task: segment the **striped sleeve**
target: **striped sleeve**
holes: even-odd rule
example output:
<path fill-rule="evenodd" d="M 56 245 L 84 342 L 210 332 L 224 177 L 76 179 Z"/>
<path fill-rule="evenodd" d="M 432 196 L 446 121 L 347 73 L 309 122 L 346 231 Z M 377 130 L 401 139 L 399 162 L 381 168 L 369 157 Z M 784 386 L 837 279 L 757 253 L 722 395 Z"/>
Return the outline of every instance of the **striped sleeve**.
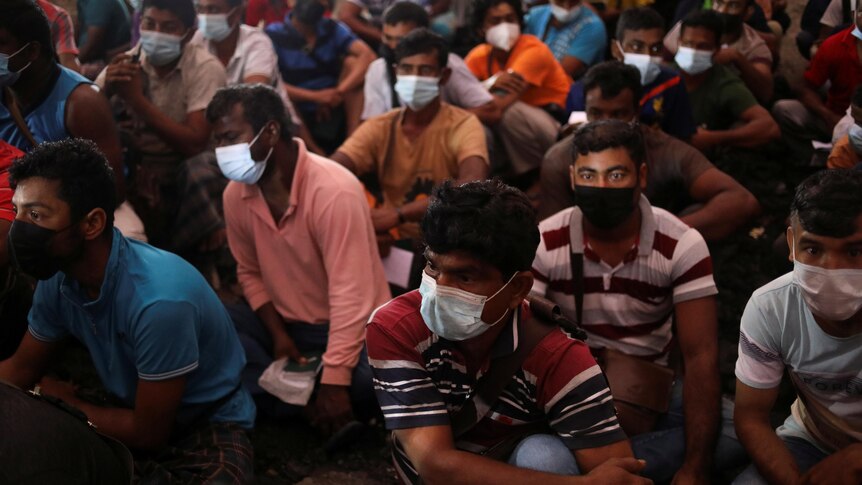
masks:
<path fill-rule="evenodd" d="M 67 54 L 78 55 L 79 51 L 75 39 L 74 29 L 71 18 L 66 11 L 58 8 L 55 16 L 52 20 L 51 28 L 57 54 Z"/>
<path fill-rule="evenodd" d="M 678 241 L 674 250 L 672 261 L 671 277 L 673 284 L 673 300 L 675 304 L 717 294 L 717 289 L 713 277 L 712 261 L 705 240 L 695 229 L 688 229 Z"/>
<path fill-rule="evenodd" d="M 739 346 L 735 372 L 737 378 L 746 385 L 760 389 L 771 389 L 776 387 L 780 384 L 785 367 L 780 352 L 780 348 L 773 335 L 769 332 L 770 328 L 777 328 L 776 324 L 771 326 L 758 304 L 756 294 L 748 301 L 741 320 Z"/>
<path fill-rule="evenodd" d="M 190 302 L 165 300 L 154 303 L 145 309 L 134 323 L 131 333 L 134 347 L 135 366 L 140 380 L 159 381 L 176 378 L 190 373 L 199 367 L 198 329 L 196 324 L 201 318 L 198 308 Z"/>
<path fill-rule="evenodd" d="M 627 439 L 617 419 L 611 393 L 603 374 L 585 344 L 567 337 L 561 332 L 552 336 L 554 342 L 552 346 L 543 345 L 539 356 L 533 353 L 524 367 L 531 371 L 537 356 L 544 364 L 539 364 L 536 378 L 538 404 L 542 406 L 552 428 L 568 447 L 573 450 L 599 447 Z"/>
<path fill-rule="evenodd" d="M 386 428 L 391 430 L 441 425 L 449 425 L 448 411 L 443 398 L 423 365 L 419 351 L 404 340 L 398 338 L 388 332 L 377 323 L 373 322 L 367 326 L 366 341 L 369 361 L 372 372 L 374 390 L 384 417 Z"/>
<path fill-rule="evenodd" d="M 569 222 L 571 210 L 567 210 L 556 214 L 541 222 L 539 226 L 541 238 L 532 267 L 534 282 L 532 292 L 545 298 L 554 272 L 559 272 L 559 268 L 563 263 L 562 259 L 567 259 L 570 251 Z"/>

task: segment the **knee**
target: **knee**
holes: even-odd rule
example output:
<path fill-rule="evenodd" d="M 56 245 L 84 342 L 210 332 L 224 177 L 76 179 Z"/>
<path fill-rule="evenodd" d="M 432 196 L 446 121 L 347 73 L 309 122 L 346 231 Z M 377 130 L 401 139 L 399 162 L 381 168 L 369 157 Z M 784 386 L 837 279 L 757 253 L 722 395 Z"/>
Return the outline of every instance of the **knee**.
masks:
<path fill-rule="evenodd" d="M 521 468 L 562 475 L 576 475 L 580 473 L 572 451 L 557 437 L 546 434 L 539 434 L 530 436 L 522 440 L 515 448 L 509 460 L 511 465 Z"/>
<path fill-rule="evenodd" d="M 801 125 L 802 121 L 801 113 L 806 109 L 799 101 L 795 100 L 786 99 L 776 102 L 771 111 L 774 118 L 780 125 L 792 124 Z"/>

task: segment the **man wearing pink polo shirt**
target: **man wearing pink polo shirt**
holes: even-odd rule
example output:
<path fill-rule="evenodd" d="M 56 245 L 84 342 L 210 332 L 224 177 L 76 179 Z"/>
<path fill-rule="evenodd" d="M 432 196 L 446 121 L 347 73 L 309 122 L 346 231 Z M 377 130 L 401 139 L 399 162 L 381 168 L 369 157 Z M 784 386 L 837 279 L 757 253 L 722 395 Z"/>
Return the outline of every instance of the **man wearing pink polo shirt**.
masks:
<path fill-rule="evenodd" d="M 259 402 L 259 411 L 277 416 L 298 415 L 304 408 L 283 403 L 261 389 L 257 381 L 261 374 L 274 360 L 284 357 L 302 364 L 304 352 L 323 351 L 323 367 L 317 390 L 305 410 L 312 423 L 327 434 L 337 432 L 353 420 L 367 418 L 376 407 L 364 345 L 365 324 L 373 310 L 391 298 L 377 250 L 376 239 L 363 189 L 357 179 L 339 164 L 308 152 L 303 142 L 291 134 L 292 122 L 274 89 L 259 84 L 233 86 L 219 90 L 207 108 L 207 117 L 213 128 L 219 167 L 230 182 L 224 193 L 224 211 L 229 245 L 238 265 L 238 278 L 248 305 L 229 306 L 248 360 L 243 382 Z"/>

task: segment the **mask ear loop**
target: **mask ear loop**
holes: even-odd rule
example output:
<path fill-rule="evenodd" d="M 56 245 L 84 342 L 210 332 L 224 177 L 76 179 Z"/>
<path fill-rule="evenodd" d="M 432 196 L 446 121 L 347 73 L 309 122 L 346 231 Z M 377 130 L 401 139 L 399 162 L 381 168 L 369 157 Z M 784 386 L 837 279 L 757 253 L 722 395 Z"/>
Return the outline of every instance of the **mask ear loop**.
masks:
<path fill-rule="evenodd" d="M 516 271 L 503 286 L 496 292 L 485 301 L 485 303 L 495 297 L 507 287 L 518 273 Z M 511 309 L 507 309 L 494 323 L 488 324 L 491 328 L 492 327 L 500 323 L 509 313 Z M 484 303 L 483 306 L 484 309 Z"/>

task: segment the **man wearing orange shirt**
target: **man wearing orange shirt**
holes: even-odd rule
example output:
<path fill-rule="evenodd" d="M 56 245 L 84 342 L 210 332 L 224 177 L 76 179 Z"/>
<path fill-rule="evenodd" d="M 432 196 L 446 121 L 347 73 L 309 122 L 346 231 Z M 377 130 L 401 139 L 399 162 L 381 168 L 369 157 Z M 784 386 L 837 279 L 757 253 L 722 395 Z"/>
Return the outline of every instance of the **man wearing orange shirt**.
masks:
<path fill-rule="evenodd" d="M 538 169 L 545 152 L 555 142 L 571 81 L 548 47 L 537 37 L 521 33 L 523 16 L 520 2 L 516 0 L 478 0 L 474 5 L 472 24 L 474 29 L 486 42 L 475 47 L 465 58 L 465 62 L 473 74 L 487 86 L 504 112 L 502 123 L 498 124 L 496 132 L 499 144 L 506 150 L 514 175 L 521 175 Z M 512 122 L 512 117 L 517 117 L 518 122 Z"/>

